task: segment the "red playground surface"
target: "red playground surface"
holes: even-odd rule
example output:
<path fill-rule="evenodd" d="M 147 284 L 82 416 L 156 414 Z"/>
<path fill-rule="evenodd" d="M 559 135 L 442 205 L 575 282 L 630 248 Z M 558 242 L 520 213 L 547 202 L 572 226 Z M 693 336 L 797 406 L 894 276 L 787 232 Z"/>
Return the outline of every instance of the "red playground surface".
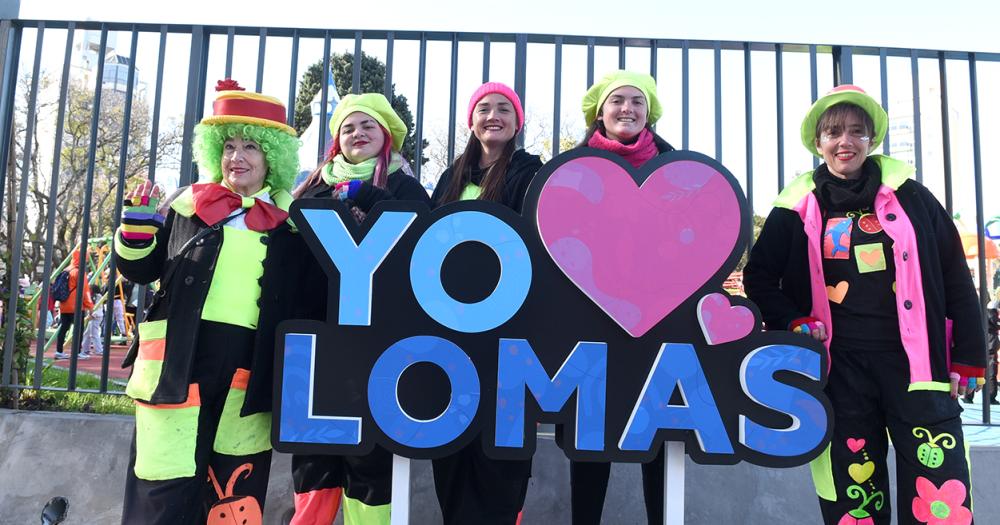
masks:
<path fill-rule="evenodd" d="M 77 359 L 77 372 L 91 374 L 100 377 L 104 359 L 108 361 L 108 379 L 124 381 L 129 378 L 130 368 L 124 369 L 120 367 L 127 351 L 127 346 L 112 344 L 109 351 L 102 355 L 92 355 L 88 360 Z M 54 343 L 52 348 L 44 352 L 44 357 L 53 361 L 53 367 L 69 370 L 70 366 L 70 359 L 55 359 Z M 71 346 L 70 341 L 67 341 L 65 351 L 69 354 Z M 34 348 L 34 342 L 31 347 Z"/>

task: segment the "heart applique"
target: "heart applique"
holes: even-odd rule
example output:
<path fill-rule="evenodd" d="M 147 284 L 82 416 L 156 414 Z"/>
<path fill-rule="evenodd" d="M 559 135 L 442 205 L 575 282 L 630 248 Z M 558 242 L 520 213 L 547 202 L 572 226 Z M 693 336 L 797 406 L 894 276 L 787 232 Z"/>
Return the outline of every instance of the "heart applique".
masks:
<path fill-rule="evenodd" d="M 711 293 L 701 298 L 698 303 L 697 310 L 698 320 L 707 343 L 711 345 L 721 344 L 737 340 L 751 333 L 756 324 L 753 312 L 748 308 L 740 305 L 731 306 L 728 295 L 720 293 Z"/>
<path fill-rule="evenodd" d="M 879 264 L 882 259 L 882 250 L 879 246 L 879 248 L 875 248 L 869 251 L 865 251 L 859 250 L 858 254 L 864 263 L 868 266 L 873 267 Z"/>
<path fill-rule="evenodd" d="M 628 333 L 634 337 L 642 336 L 706 284 L 722 267 L 736 250 L 744 224 L 742 210 L 746 204 L 737 182 L 722 167 L 703 155 L 687 152 L 664 154 L 665 162 L 657 167 L 655 159 L 639 170 L 619 164 L 604 154 L 588 153 L 575 156 L 571 153 L 546 178 L 537 200 L 536 223 L 545 248 L 555 263 L 576 286 Z"/>
<path fill-rule="evenodd" d="M 874 473 L 875 466 L 872 461 L 868 461 L 862 464 L 855 463 L 848 466 L 848 471 L 849 475 L 858 484 L 862 483 L 869 479 Z"/>
<path fill-rule="evenodd" d="M 835 286 L 826 286 L 827 293 L 830 301 L 841 304 L 844 299 L 849 288 L 849 283 L 846 281 L 841 281 Z"/>
<path fill-rule="evenodd" d="M 848 438 L 846 442 L 848 448 L 852 453 L 856 453 L 863 449 L 866 443 L 866 440 L 862 438 L 858 439 L 852 438 Z"/>

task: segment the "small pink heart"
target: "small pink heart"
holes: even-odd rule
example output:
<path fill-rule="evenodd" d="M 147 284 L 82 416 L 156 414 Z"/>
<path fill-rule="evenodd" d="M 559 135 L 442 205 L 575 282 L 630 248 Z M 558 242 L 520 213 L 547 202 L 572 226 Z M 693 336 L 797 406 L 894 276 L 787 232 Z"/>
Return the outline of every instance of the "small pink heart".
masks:
<path fill-rule="evenodd" d="M 728 295 L 720 293 L 711 293 L 701 298 L 698 303 L 697 314 L 703 333 L 708 344 L 713 345 L 721 344 L 737 340 L 751 333 L 756 325 L 756 321 L 753 312 L 745 306 L 731 306 Z"/>
<path fill-rule="evenodd" d="M 849 438 L 847 440 L 847 447 L 853 452 L 851 453 L 856 453 L 863 449 L 866 443 L 866 440 L 862 438 L 861 439 Z"/>

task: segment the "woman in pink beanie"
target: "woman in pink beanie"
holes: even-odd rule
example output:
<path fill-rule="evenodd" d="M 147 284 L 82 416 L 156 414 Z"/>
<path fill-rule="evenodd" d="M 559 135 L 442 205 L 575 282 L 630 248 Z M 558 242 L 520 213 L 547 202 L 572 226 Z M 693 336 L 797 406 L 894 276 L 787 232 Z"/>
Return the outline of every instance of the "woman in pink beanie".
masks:
<path fill-rule="evenodd" d="M 471 134 L 464 151 L 440 176 L 432 198 L 436 206 L 459 200 L 479 199 L 499 202 L 519 212 L 529 183 L 541 165 L 540 158 L 517 148 L 515 138 L 524 126 L 524 112 L 518 95 L 507 85 L 497 82 L 487 82 L 478 88 L 471 97 L 467 114 L 468 124 Z"/>
<path fill-rule="evenodd" d="M 520 99 L 510 87 L 501 83 L 489 82 L 478 88 L 471 98 L 468 109 L 468 125 L 472 132 L 464 152 L 442 173 L 432 197 L 435 207 L 459 200 L 477 199 L 498 202 L 520 213 L 528 184 L 542 164 L 539 157 L 516 148 L 515 137 L 524 126 L 524 115 Z M 519 521 L 519 514 L 524 502 L 531 470 L 531 460 L 497 460 L 485 456 L 479 437 L 456 454 L 433 461 L 434 481 L 445 524 L 511 525 Z"/>

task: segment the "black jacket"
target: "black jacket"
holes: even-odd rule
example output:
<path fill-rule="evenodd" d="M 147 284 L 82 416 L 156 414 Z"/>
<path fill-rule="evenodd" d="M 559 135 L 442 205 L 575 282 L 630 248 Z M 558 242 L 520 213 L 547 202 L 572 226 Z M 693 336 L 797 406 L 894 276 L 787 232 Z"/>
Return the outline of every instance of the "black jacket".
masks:
<path fill-rule="evenodd" d="M 209 227 L 195 215 L 187 217 L 171 209 L 168 213 L 164 225 L 156 234 L 156 245 L 152 252 L 142 259 L 130 260 L 115 254 L 117 267 L 126 278 L 142 285 L 161 279 L 160 288 L 155 295 L 146 315 L 146 321 L 167 320 L 168 329 L 160 378 L 150 399 L 141 400 L 153 404 L 173 404 L 185 402 L 187 396 L 202 313 L 223 239 L 223 229 L 219 224 Z M 269 245 L 261 282 L 262 294 L 258 304 L 260 311 L 254 345 L 250 378 L 245 402 L 241 412 L 242 416 L 270 410 L 274 344 L 274 326 L 289 315 L 294 301 L 289 280 L 298 274 L 286 267 L 290 262 L 273 256 L 300 242 L 286 221 L 269 232 L 264 240 Z M 138 336 L 123 363 L 123 367 L 131 366 L 138 352 Z M 205 229 L 210 230 L 182 255 L 177 255 L 188 241 Z M 116 233 L 116 243 L 121 242 L 120 233 Z"/>
<path fill-rule="evenodd" d="M 964 257 L 964 250 L 952 219 L 929 191 L 916 181 L 897 174 L 899 162 L 887 157 L 882 162 L 883 188 L 897 187 L 888 192 L 897 200 L 904 217 L 887 216 L 888 220 L 911 225 L 918 255 L 921 286 L 926 315 L 925 327 L 905 325 L 903 332 L 922 334 L 929 355 L 925 357 L 916 352 L 910 356 L 928 360 L 933 381 L 944 383 L 949 381 L 949 364 L 959 364 L 981 369 L 985 366 L 985 335 L 983 317 Z M 812 280 L 822 278 L 821 267 L 816 277 L 810 272 L 809 235 L 798 210 L 806 200 L 812 198 L 812 172 L 802 175 L 782 191 L 751 251 L 744 273 L 744 283 L 747 295 L 759 308 L 766 324 L 770 329 L 785 330 L 794 319 L 814 315 Z M 946 349 L 946 318 L 954 321 L 953 348 Z M 903 178 L 902 183 L 887 182 L 887 177 Z M 897 276 L 904 272 L 897 263 Z"/>
<path fill-rule="evenodd" d="M 520 213 L 528 186 L 536 173 L 543 166 L 539 156 L 531 154 L 523 150 L 516 150 L 512 156 L 506 172 L 502 196 L 499 202 L 515 211 Z M 443 204 L 442 200 L 454 176 L 452 164 L 440 176 L 431 199 L 436 207 Z M 485 171 L 477 167 L 472 169 L 471 180 L 473 184 L 480 185 Z"/>

